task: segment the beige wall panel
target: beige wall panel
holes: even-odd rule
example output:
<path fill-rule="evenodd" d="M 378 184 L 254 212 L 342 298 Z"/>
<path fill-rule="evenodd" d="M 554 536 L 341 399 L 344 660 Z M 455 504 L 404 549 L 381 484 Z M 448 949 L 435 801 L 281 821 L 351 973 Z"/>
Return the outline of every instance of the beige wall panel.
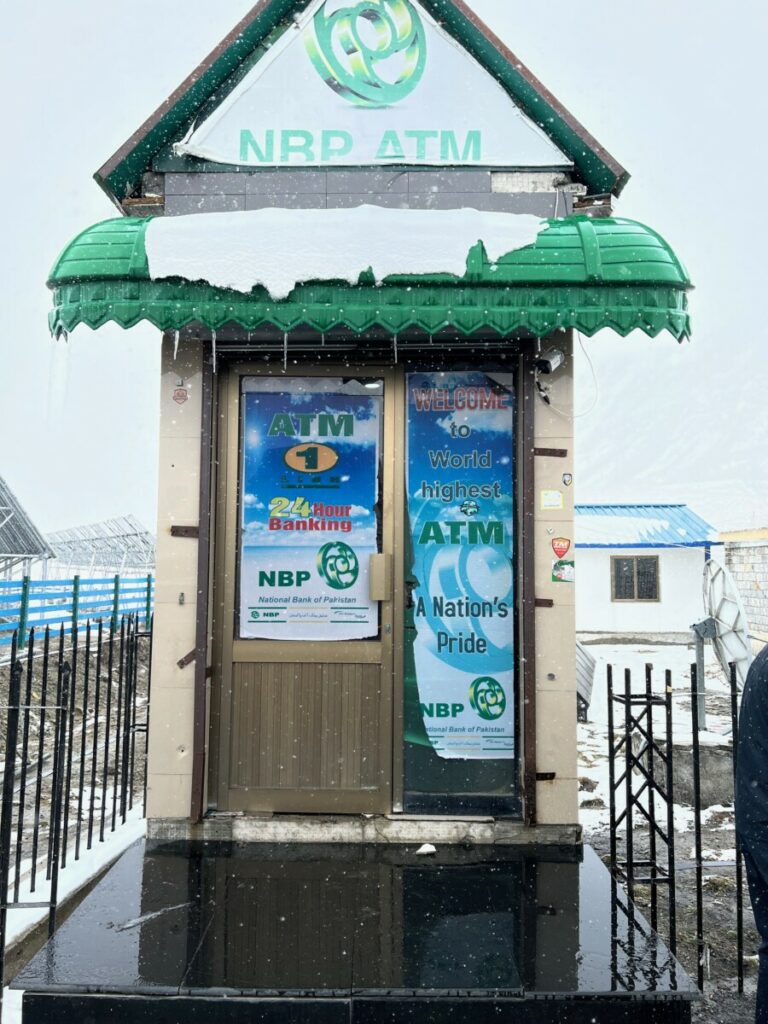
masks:
<path fill-rule="evenodd" d="M 187 525 L 197 524 L 199 509 L 201 439 L 199 429 L 196 437 L 185 437 L 161 435 L 158 497 L 158 530 L 163 530 L 174 524 Z"/>
<path fill-rule="evenodd" d="M 578 823 L 578 783 L 575 779 L 557 779 L 551 782 L 542 782 L 537 784 L 537 818 L 538 824 L 546 825 L 551 824 L 565 825 Z"/>
<path fill-rule="evenodd" d="M 199 437 L 202 412 L 202 344 L 198 341 L 180 341 L 177 355 L 175 360 L 173 354 L 173 340 L 164 340 L 161 363 L 161 390 L 160 405 L 161 435 Z M 182 405 L 176 402 L 173 397 L 175 390 L 180 386 L 186 389 L 188 398 Z"/>
<path fill-rule="evenodd" d="M 551 375 L 542 375 L 541 382 L 547 388 L 551 406 L 537 398 L 534 417 L 535 447 L 564 449 L 569 453 L 565 458 L 536 456 L 534 462 L 534 501 L 535 595 L 537 599 L 552 600 L 553 607 L 536 609 L 536 771 L 556 773 L 556 780 L 537 784 L 537 819 L 540 824 L 573 824 L 578 822 L 576 697 L 575 692 L 575 584 L 552 581 L 553 563 L 558 559 L 551 544 L 555 538 L 563 537 L 571 541 L 571 546 L 564 558 L 575 560 L 574 514 L 575 482 L 568 486 L 563 483 L 563 473 L 574 473 L 573 382 L 572 332 L 544 341 L 543 348 L 559 348 L 566 357 L 564 365 Z M 562 495 L 563 509 L 542 508 L 542 491 L 557 491 Z"/>
<path fill-rule="evenodd" d="M 538 518 L 560 523 L 567 527 L 572 523 L 574 515 L 574 485 L 566 486 L 563 482 L 563 474 L 568 473 L 573 474 L 574 458 L 573 447 L 574 439 L 565 432 L 560 436 L 546 438 L 542 444 L 537 443 L 537 447 L 560 449 L 568 451 L 568 456 L 564 458 L 558 457 L 536 456 L 534 467 L 536 514 Z M 559 492 L 562 496 L 563 509 L 543 509 L 543 495 L 545 491 Z M 564 423 L 560 427 L 565 430 L 569 425 Z M 572 534 L 568 533 L 569 539 L 573 540 Z"/>
<path fill-rule="evenodd" d="M 148 780 L 147 805 L 147 818 L 152 819 L 160 818 L 183 819 L 189 818 L 191 795 L 191 774 L 183 775 L 149 775 Z"/>
<path fill-rule="evenodd" d="M 189 813 L 191 786 L 194 665 L 180 669 L 176 663 L 195 647 L 198 556 L 198 545 L 195 539 L 171 537 L 171 525 L 198 526 L 199 514 L 200 459 L 202 404 L 202 348 L 198 342 L 181 342 L 174 361 L 172 340 L 164 339 L 161 368 L 160 434 L 155 614 L 148 764 L 148 813 L 150 817 L 185 818 Z M 188 400 L 180 405 L 172 399 L 178 385 L 187 388 Z M 185 594 L 185 604 L 179 605 L 179 593 Z"/>
<path fill-rule="evenodd" d="M 157 724 L 151 731 L 148 760 L 150 776 L 177 774 L 191 774 L 194 706 L 192 690 L 181 690 L 176 687 L 153 687 L 151 716 Z"/>
<path fill-rule="evenodd" d="M 167 687 L 192 688 L 194 667 L 190 665 L 183 669 L 178 668 L 177 662 L 188 654 L 195 646 L 195 607 L 192 603 L 181 606 L 176 603 L 164 603 L 155 606 L 155 633 L 153 641 L 152 677 L 154 702 L 154 687 Z"/>
<path fill-rule="evenodd" d="M 194 620 L 196 612 L 195 608 L 197 593 L 196 580 L 193 586 L 181 587 L 176 579 L 166 579 L 165 581 L 156 585 L 155 592 L 155 605 L 172 605 L 180 610 L 180 622 L 184 622 L 185 616 Z M 183 593 L 183 602 L 179 599 Z"/>
<path fill-rule="evenodd" d="M 576 676 L 575 639 L 574 635 L 575 609 L 573 605 L 557 604 L 552 608 L 536 608 L 536 672 L 537 690 L 572 694 L 575 703 Z"/>
<path fill-rule="evenodd" d="M 198 544 L 194 539 L 171 537 L 169 530 L 165 535 L 158 531 L 157 544 L 156 573 L 157 587 L 163 587 L 166 594 L 174 590 L 168 591 L 169 586 L 175 590 L 175 598 L 181 590 L 187 595 L 195 596 L 197 584 Z"/>
<path fill-rule="evenodd" d="M 574 779 L 577 773 L 577 742 L 576 699 L 573 693 L 556 693 L 549 691 L 538 691 L 537 696 L 537 772 L 556 772 L 557 779 Z"/>

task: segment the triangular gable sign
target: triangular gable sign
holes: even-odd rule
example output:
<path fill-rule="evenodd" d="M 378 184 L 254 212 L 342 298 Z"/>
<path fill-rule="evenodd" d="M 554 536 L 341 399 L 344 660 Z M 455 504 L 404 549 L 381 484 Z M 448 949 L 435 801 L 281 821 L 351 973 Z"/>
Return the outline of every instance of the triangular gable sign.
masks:
<path fill-rule="evenodd" d="M 349 0 L 313 0 L 216 109 L 190 131 L 184 141 L 174 147 L 176 154 L 232 166 L 266 167 L 419 165 L 571 168 L 573 163 L 512 99 L 499 83 L 415 0 L 375 0 L 350 6 Z"/>
<path fill-rule="evenodd" d="M 464 0 L 258 0 L 254 8 L 104 165 L 94 177 L 117 204 L 139 193 L 143 173 L 168 166 L 169 147 L 176 148 L 176 166 L 194 172 L 203 158 L 222 167 L 415 165 L 572 168 L 573 180 L 585 184 L 590 193 L 620 193 L 630 175 L 477 16 Z"/>

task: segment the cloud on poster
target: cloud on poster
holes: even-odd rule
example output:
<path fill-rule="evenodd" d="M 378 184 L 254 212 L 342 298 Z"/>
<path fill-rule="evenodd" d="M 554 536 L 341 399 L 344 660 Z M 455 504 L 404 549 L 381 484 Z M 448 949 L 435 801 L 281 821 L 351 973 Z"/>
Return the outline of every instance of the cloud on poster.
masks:
<path fill-rule="evenodd" d="M 355 418 L 354 431 L 351 436 L 342 436 L 322 440 L 331 442 L 334 447 L 374 447 L 378 444 L 380 431 L 379 420 L 374 406 L 362 406 L 351 410 L 346 409 L 340 411 L 346 412 L 353 412 Z M 325 411 L 338 417 L 340 410 L 327 407 Z"/>

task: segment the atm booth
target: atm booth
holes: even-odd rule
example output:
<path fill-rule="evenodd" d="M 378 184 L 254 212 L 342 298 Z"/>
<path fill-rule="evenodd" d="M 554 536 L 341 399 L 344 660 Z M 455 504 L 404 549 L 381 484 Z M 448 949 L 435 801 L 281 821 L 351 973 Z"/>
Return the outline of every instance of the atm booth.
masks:
<path fill-rule="evenodd" d="M 240 842 L 270 844 L 335 844 L 338 851 L 426 843 L 487 850 L 550 849 L 579 865 L 574 595 L 579 568 L 574 556 L 573 367 L 575 338 L 605 329 L 688 336 L 687 273 L 671 248 L 655 230 L 612 213 L 629 174 L 460 0 L 262 0 L 95 176 L 121 215 L 86 229 L 65 248 L 51 273 L 53 335 L 113 321 L 127 327 L 148 320 L 162 332 L 158 533 L 148 772 L 149 842 Z"/>

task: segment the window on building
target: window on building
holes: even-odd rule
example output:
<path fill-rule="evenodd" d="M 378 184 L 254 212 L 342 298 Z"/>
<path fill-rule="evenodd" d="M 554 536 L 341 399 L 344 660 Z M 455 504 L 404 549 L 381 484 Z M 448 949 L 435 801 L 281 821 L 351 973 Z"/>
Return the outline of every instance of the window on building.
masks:
<path fill-rule="evenodd" d="M 659 601 L 659 559 L 655 556 L 640 556 L 638 557 L 613 557 L 611 561 L 612 601 Z"/>

